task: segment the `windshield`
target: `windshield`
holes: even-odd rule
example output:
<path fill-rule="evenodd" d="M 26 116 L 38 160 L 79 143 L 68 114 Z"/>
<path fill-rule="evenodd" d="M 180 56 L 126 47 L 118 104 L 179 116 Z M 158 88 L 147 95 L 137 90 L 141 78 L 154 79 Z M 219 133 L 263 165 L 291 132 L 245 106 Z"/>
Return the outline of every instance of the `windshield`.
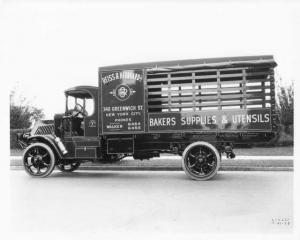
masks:
<path fill-rule="evenodd" d="M 67 96 L 67 106 L 66 112 L 69 112 L 77 109 L 77 110 L 79 109 L 84 112 L 86 116 L 89 116 L 93 114 L 94 110 L 94 100 L 91 98 L 78 98 L 80 97 Z"/>

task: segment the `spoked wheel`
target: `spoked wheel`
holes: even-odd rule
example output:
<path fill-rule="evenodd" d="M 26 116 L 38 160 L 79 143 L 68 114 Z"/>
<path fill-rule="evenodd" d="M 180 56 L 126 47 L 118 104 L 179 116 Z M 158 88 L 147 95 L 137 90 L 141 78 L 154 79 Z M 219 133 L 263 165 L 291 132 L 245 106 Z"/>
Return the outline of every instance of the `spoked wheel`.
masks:
<path fill-rule="evenodd" d="M 60 171 L 65 172 L 72 172 L 78 169 L 80 165 L 80 163 L 78 162 L 74 162 L 76 163 L 64 164 L 58 164 L 57 167 Z"/>
<path fill-rule="evenodd" d="M 23 157 L 23 163 L 25 170 L 30 176 L 35 177 L 47 177 L 53 170 L 55 166 L 55 159 L 54 154 L 51 148 L 47 145 L 43 143 L 36 143 L 29 145 L 25 151 Z"/>
<path fill-rule="evenodd" d="M 220 164 L 220 155 L 217 149 L 212 145 L 206 142 L 196 142 L 191 144 L 187 147 L 183 153 L 182 163 L 185 173 L 191 178 L 195 180 L 207 180 L 213 177 L 217 172 L 219 168 Z"/>

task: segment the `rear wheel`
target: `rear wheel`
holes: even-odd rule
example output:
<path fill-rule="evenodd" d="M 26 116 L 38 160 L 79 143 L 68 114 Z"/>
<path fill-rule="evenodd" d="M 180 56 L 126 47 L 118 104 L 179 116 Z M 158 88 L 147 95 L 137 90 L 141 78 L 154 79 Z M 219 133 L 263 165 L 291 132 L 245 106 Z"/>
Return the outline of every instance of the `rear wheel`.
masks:
<path fill-rule="evenodd" d="M 72 172 L 78 169 L 80 165 L 80 163 L 78 162 L 74 162 L 76 163 L 64 164 L 58 164 L 57 167 L 60 171 L 65 172 Z"/>
<path fill-rule="evenodd" d="M 182 161 L 182 165 L 185 172 L 189 177 L 195 180 L 207 180 L 213 177 L 217 172 L 219 168 L 220 164 L 220 155 L 217 149 L 212 145 L 206 142 L 196 142 L 191 144 L 187 147 L 183 153 Z"/>
<path fill-rule="evenodd" d="M 51 174 L 55 166 L 55 157 L 53 152 L 51 148 L 47 145 L 43 143 L 34 143 L 30 145 L 29 145 L 24 152 L 23 159 L 23 163 L 25 171 L 31 176 L 34 177 L 46 177 Z"/>

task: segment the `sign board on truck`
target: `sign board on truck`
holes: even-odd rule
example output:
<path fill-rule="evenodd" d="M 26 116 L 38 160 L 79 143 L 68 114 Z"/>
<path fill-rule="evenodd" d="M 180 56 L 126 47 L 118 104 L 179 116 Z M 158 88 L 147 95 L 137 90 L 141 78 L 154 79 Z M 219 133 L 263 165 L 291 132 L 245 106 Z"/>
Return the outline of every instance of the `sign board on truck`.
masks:
<path fill-rule="evenodd" d="M 270 109 L 266 108 L 260 109 L 246 109 L 224 110 L 205 111 L 185 112 L 172 112 L 150 113 L 148 115 L 148 131 L 151 132 L 182 131 L 192 131 L 190 130 L 205 131 L 213 130 L 220 131 L 242 131 L 249 130 L 266 131 L 271 130 L 271 114 Z"/>
<path fill-rule="evenodd" d="M 144 91 L 143 70 L 124 70 L 122 71 L 109 71 L 101 72 L 100 81 L 101 86 L 102 118 L 102 129 L 103 133 L 133 133 L 144 132 L 145 126 Z"/>

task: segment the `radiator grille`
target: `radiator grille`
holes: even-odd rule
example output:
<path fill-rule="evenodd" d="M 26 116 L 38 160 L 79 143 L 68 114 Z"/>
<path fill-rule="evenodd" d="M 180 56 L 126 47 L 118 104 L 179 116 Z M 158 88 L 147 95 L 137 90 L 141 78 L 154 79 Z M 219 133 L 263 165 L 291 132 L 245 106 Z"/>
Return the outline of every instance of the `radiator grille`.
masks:
<path fill-rule="evenodd" d="M 47 124 L 43 125 L 39 125 L 34 133 L 34 135 L 46 135 L 53 134 L 54 132 L 54 124 Z"/>

